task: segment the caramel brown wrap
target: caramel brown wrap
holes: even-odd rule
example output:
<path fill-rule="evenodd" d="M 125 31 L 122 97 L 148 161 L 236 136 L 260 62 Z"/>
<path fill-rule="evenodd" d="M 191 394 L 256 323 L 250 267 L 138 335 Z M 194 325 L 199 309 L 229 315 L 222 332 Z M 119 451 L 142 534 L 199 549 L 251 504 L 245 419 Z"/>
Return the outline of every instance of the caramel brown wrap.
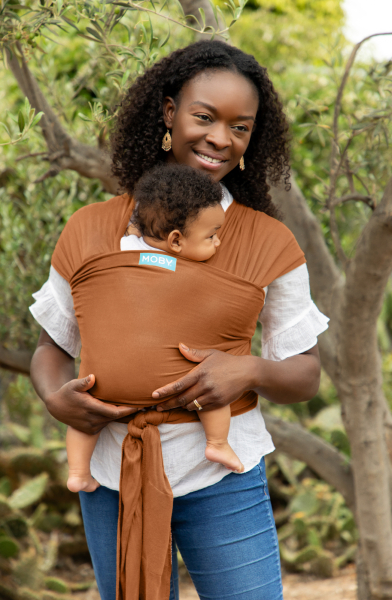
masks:
<path fill-rule="evenodd" d="M 154 390 L 184 375 L 195 366 L 181 355 L 177 346 L 181 340 L 193 348 L 213 348 L 239 356 L 250 355 L 252 338 L 265 296 L 264 290 L 272 281 L 304 263 L 304 255 L 291 233 L 283 224 L 264 214 L 233 202 L 227 211 L 224 224 L 220 232 L 221 246 L 213 257 L 203 264 L 155 251 L 150 253 L 176 260 L 175 271 L 148 264 L 140 264 L 140 251 L 120 251 L 120 240 L 126 230 L 133 208 L 133 201 L 123 194 L 106 202 L 85 207 L 72 216 L 60 237 L 52 258 L 52 266 L 70 283 L 82 341 L 80 378 L 94 372 L 97 381 L 90 393 L 107 402 L 151 407 L 159 402 L 150 396 Z M 117 565 L 117 600 L 168 600 L 170 592 L 172 491 L 164 470 L 158 425 L 162 423 L 182 423 L 198 420 L 197 412 L 176 409 L 160 413 L 150 409 L 131 417 L 122 449 Z M 250 410 L 257 405 L 257 393 L 248 391 L 231 404 L 232 417 Z"/>

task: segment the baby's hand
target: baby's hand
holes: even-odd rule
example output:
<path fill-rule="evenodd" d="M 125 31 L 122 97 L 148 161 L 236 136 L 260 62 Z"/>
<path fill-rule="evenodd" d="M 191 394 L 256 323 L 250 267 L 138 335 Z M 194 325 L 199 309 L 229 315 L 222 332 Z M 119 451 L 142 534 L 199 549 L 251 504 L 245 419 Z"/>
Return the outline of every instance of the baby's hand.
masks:
<path fill-rule="evenodd" d="M 135 235 L 140 238 L 142 235 L 138 228 L 132 223 L 130 223 L 126 231 L 127 235 Z"/>

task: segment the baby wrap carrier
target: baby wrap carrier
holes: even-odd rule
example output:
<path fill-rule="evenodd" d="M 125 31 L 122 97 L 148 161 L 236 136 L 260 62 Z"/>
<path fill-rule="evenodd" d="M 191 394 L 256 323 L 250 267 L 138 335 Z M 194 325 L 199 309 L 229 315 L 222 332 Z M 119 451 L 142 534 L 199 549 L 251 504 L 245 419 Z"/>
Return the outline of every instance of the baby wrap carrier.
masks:
<path fill-rule="evenodd" d="M 106 202 L 87 206 L 76 212 L 67 223 L 54 251 L 51 265 L 70 283 L 82 341 L 80 378 L 94 372 L 97 381 L 90 393 L 105 402 L 151 407 L 160 402 L 150 396 L 154 390 L 183 376 L 196 366 L 181 355 L 177 346 L 181 340 L 193 348 L 212 348 L 240 356 L 249 355 L 258 316 L 264 304 L 264 288 L 275 279 L 304 263 L 304 256 L 293 236 L 283 224 L 262 213 L 233 202 L 227 211 L 225 221 L 220 232 L 221 246 L 213 257 L 203 264 L 157 251 L 120 251 L 120 244 L 133 210 L 133 203 L 126 194 Z M 158 426 L 162 423 L 184 423 L 198 420 L 197 412 L 177 409 L 160 413 L 152 410 L 131 415 L 122 449 L 117 565 L 117 600 L 168 600 L 170 591 L 171 555 L 171 519 L 173 495 L 164 471 Z M 257 405 L 257 393 L 248 391 L 231 404 L 232 417 L 250 410 Z"/>

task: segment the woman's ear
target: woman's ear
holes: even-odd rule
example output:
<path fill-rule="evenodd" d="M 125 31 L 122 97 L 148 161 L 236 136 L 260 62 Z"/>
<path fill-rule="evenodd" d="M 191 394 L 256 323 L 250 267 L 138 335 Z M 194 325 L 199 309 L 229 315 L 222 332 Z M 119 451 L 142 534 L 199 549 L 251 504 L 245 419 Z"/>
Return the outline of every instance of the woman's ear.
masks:
<path fill-rule="evenodd" d="M 169 235 L 167 239 L 167 244 L 169 251 L 175 253 L 180 254 L 182 250 L 184 239 L 184 237 L 179 230 L 173 230 Z"/>
<path fill-rule="evenodd" d="M 175 112 L 176 112 L 176 105 L 172 97 L 165 97 L 164 101 L 163 102 L 163 115 L 165 126 L 168 128 L 172 128 L 173 121 Z"/>

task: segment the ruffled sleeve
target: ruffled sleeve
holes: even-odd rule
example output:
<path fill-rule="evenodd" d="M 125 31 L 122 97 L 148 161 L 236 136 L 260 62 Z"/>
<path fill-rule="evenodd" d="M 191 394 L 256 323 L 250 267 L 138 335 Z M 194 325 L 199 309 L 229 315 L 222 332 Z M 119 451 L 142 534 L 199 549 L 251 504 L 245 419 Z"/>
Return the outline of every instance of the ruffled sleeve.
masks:
<path fill-rule="evenodd" d="M 317 336 L 327 329 L 329 319 L 321 313 L 311 299 L 307 266 L 304 264 L 276 279 L 268 286 L 265 304 L 259 318 L 262 325 L 262 357 L 271 360 L 279 361 L 306 351 L 313 347 L 317 342 Z"/>
<path fill-rule="evenodd" d="M 49 278 L 39 291 L 33 294 L 35 302 L 29 309 L 35 319 L 57 344 L 75 359 L 80 354 L 81 342 L 78 325 L 73 306 L 73 300 L 69 283 L 52 267 L 50 269 Z"/>

